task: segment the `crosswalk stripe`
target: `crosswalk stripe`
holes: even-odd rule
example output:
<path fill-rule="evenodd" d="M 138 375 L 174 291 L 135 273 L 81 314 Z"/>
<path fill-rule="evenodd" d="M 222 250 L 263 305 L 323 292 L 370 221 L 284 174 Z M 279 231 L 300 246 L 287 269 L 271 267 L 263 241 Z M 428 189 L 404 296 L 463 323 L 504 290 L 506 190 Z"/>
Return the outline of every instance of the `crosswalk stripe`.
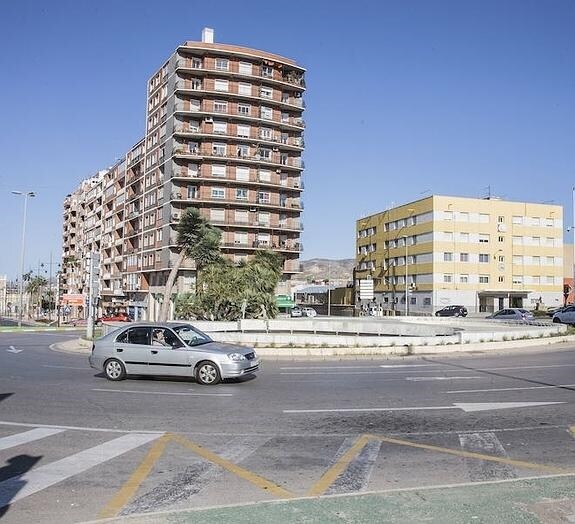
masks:
<path fill-rule="evenodd" d="M 0 483 L 0 508 L 40 491 L 107 461 L 117 457 L 131 450 L 153 441 L 161 436 L 157 434 L 128 434 L 54 462 L 39 467 L 18 476 L 10 478 Z"/>
<path fill-rule="evenodd" d="M 0 439 L 0 450 L 4 450 L 28 443 L 54 435 L 63 432 L 63 429 L 47 428 L 37 428 L 32 430 L 1 438 Z"/>
<path fill-rule="evenodd" d="M 495 433 L 466 433 L 459 435 L 460 444 L 464 450 L 479 453 L 483 453 L 504 458 L 508 458 L 507 453 Z M 508 464 L 474 460 L 465 458 L 470 478 L 473 481 L 483 481 L 515 478 L 516 475 L 513 467 Z"/>

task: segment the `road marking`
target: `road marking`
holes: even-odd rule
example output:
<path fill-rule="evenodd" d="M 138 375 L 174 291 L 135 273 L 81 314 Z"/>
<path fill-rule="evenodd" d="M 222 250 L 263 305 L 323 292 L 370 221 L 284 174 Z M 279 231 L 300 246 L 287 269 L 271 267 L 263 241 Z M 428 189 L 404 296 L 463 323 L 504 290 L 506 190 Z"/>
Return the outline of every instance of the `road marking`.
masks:
<path fill-rule="evenodd" d="M 557 404 L 563 404 L 566 402 L 493 402 L 491 403 L 455 403 L 451 406 L 404 407 L 376 408 L 341 408 L 319 409 L 283 410 L 283 413 L 290 414 L 313 413 L 353 412 L 383 412 L 406 411 L 431 410 L 441 410 L 460 409 L 466 412 L 471 412 L 491 410 L 527 407 L 532 407 Z"/>
<path fill-rule="evenodd" d="M 23 351 L 24 350 L 17 349 L 13 346 L 9 346 L 9 349 L 5 350 L 8 352 L 12 353 L 17 354 Z"/>
<path fill-rule="evenodd" d="M 539 386 L 524 387 L 506 388 L 478 389 L 474 390 L 456 390 L 446 391 L 445 393 L 449 394 L 464 393 L 475 393 L 492 392 L 515 391 L 527 390 L 544 389 L 551 389 L 564 388 L 575 387 L 575 384 L 559 384 L 561 385 Z"/>
<path fill-rule="evenodd" d="M 369 366 L 365 366 L 359 365 L 361 366 L 307 366 L 285 367 L 280 367 L 281 370 L 313 370 L 336 369 L 340 370 L 353 369 L 374 369 L 373 365 Z M 442 364 L 399 364 L 395 365 L 376 365 L 375 368 L 387 368 L 391 369 L 400 368 L 408 368 L 431 367 L 440 367 Z"/>
<path fill-rule="evenodd" d="M 66 430 L 51 428 L 37 428 L 25 432 L 0 438 L 0 450 L 4 450 L 51 436 L 57 434 L 61 433 Z"/>
<path fill-rule="evenodd" d="M 506 451 L 497 437 L 494 432 L 472 433 L 459 434 L 459 439 L 462 449 L 473 452 L 487 452 L 492 456 L 498 456 L 508 458 Z M 471 481 L 480 481 L 516 478 L 515 470 L 509 464 L 491 463 L 484 461 L 471 460 L 466 458 L 465 460 Z"/>
<path fill-rule="evenodd" d="M 312 486 L 308 492 L 308 496 L 319 496 L 323 494 L 347 468 L 353 459 L 360 453 L 363 448 L 372 438 L 368 435 L 363 435 L 358 438 L 353 446 L 345 453 L 341 457 L 332 467 L 328 469 L 316 483 Z"/>
<path fill-rule="evenodd" d="M 57 461 L 39 467 L 18 476 L 10 478 L 0 483 L 0 508 L 26 497 L 88 470 L 145 444 L 157 439 L 159 435 L 143 434 L 129 434 L 117 438 L 113 440 L 80 452 Z"/>
<path fill-rule="evenodd" d="M 170 439 L 170 435 L 166 434 L 157 440 L 141 463 L 122 487 L 114 496 L 106 506 L 100 513 L 101 518 L 115 517 L 119 512 L 133 497 L 142 483 L 149 475 L 153 467 L 164 452 L 167 443 Z"/>
<path fill-rule="evenodd" d="M 134 430 L 124 430 L 112 428 L 105 428 L 85 427 L 75 426 L 55 425 L 31 423 L 24 423 L 5 421 L 0 421 L 0 425 L 14 426 L 19 427 L 46 428 L 51 428 L 67 430 L 89 431 L 94 432 L 105 432 L 127 434 L 143 434 L 162 435 L 165 431 Z"/>
<path fill-rule="evenodd" d="M 172 440 L 191 450 L 206 460 L 216 464 L 230 472 L 266 491 L 280 498 L 293 498 L 293 494 L 284 488 L 223 458 L 207 449 L 179 435 L 171 434 Z"/>
<path fill-rule="evenodd" d="M 405 377 L 405 380 L 410 381 L 416 382 L 425 381 L 437 381 L 456 380 L 479 379 L 481 379 L 485 377 L 473 376 L 456 376 L 452 377 L 440 376 L 435 377 Z"/>
<path fill-rule="evenodd" d="M 93 388 L 92 391 L 103 392 L 121 393 L 138 394 L 161 395 L 189 396 L 230 397 L 234 395 L 230 393 L 200 393 L 178 392 L 171 392 L 151 391 L 129 390 L 105 389 Z"/>
<path fill-rule="evenodd" d="M 505 464 L 521 468 L 539 470 L 555 474 L 565 474 L 570 475 L 574 473 L 568 470 L 549 465 L 533 463 L 484 454 L 457 449 L 446 448 L 432 445 L 416 443 L 411 441 L 381 436 L 373 435 L 370 437 L 389 443 L 394 444 L 448 454 L 467 458 L 471 458 Z"/>

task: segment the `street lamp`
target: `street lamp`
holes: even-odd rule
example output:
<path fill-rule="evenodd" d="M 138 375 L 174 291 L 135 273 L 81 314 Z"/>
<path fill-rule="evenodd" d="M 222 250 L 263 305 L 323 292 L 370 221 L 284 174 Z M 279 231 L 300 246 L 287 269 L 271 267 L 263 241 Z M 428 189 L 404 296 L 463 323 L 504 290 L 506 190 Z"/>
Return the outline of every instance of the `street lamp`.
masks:
<path fill-rule="evenodd" d="M 22 237 L 21 250 L 20 271 L 19 294 L 19 308 L 18 327 L 22 327 L 23 303 L 23 291 L 24 270 L 25 248 L 26 219 L 27 215 L 27 205 L 28 199 L 36 196 L 37 195 L 33 192 L 12 191 L 12 194 L 24 197 L 24 209 L 23 218 Z"/>
<path fill-rule="evenodd" d="M 405 251 L 405 316 L 409 315 L 408 314 L 408 251 L 407 236 L 403 236 Z"/>

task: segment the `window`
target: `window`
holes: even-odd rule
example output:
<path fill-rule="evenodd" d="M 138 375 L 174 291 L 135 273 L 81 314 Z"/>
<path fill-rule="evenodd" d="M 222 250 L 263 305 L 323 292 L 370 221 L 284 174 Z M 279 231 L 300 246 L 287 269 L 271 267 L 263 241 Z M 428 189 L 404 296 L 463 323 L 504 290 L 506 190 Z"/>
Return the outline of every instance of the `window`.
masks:
<path fill-rule="evenodd" d="M 271 120 L 273 119 L 273 112 L 272 108 L 264 106 L 262 106 L 260 110 L 260 116 L 262 119 Z"/>
<path fill-rule="evenodd" d="M 216 79 L 214 83 L 214 89 L 217 91 L 227 92 L 229 89 L 229 84 L 227 80 Z"/>
<path fill-rule="evenodd" d="M 125 343 L 141 345 L 151 345 L 150 336 L 150 329 L 145 327 L 136 327 L 130 329 L 123 333 L 118 337 L 116 341 L 120 343 Z"/>
<path fill-rule="evenodd" d="M 540 256 L 533 256 L 532 259 L 532 264 L 535 265 L 540 265 Z"/>
<path fill-rule="evenodd" d="M 211 189 L 211 195 L 212 199 L 225 199 L 225 188 L 213 187 Z"/>
<path fill-rule="evenodd" d="M 523 263 L 523 256 L 519 255 L 514 255 L 512 259 L 513 264 L 516 265 L 522 265 Z"/>
<path fill-rule="evenodd" d="M 522 225 L 523 223 L 523 217 L 521 216 L 513 216 L 512 219 L 512 223 L 515 225 Z"/>
<path fill-rule="evenodd" d="M 212 154 L 215 156 L 225 156 L 226 154 L 226 144 L 224 143 L 213 143 L 212 150 Z"/>
<path fill-rule="evenodd" d="M 251 96 L 252 92 L 252 87 L 250 84 L 246 83 L 239 83 L 238 88 L 238 93 L 242 95 L 249 96 Z"/>
<path fill-rule="evenodd" d="M 444 220 L 451 221 L 453 220 L 453 212 L 451 211 L 444 211 Z"/>
<path fill-rule="evenodd" d="M 444 261 L 447 262 L 452 262 L 453 260 L 453 253 L 451 252 L 444 252 Z"/>
<path fill-rule="evenodd" d="M 503 236 L 499 236 L 498 238 L 498 242 L 501 243 L 505 242 L 504 241 L 504 237 Z"/>
<path fill-rule="evenodd" d="M 488 214 L 480 213 L 479 216 L 479 222 L 482 223 L 489 223 L 490 217 L 490 215 Z"/>
<path fill-rule="evenodd" d="M 531 279 L 531 283 L 535 285 L 540 285 L 540 276 L 532 276 Z"/>
<path fill-rule="evenodd" d="M 488 234 L 479 234 L 479 242 L 482 243 L 489 243 L 490 239 L 490 235 Z"/>
<path fill-rule="evenodd" d="M 258 153 L 259 157 L 259 159 L 267 161 L 271 161 L 272 159 L 272 150 L 267 148 L 260 148 Z"/>
<path fill-rule="evenodd" d="M 248 224 L 249 220 L 249 215 L 247 210 L 236 210 L 235 213 L 235 219 L 236 223 Z"/>
<path fill-rule="evenodd" d="M 522 284 L 523 282 L 523 277 L 518 275 L 514 275 L 512 278 L 512 283 L 515 284 Z"/>
<path fill-rule="evenodd" d="M 555 282 L 555 280 L 553 276 L 545 276 L 546 284 L 551 284 L 552 286 Z"/>
<path fill-rule="evenodd" d="M 505 217 L 503 216 L 498 216 L 498 223 L 504 223 L 505 221 Z"/>
<path fill-rule="evenodd" d="M 555 260 L 553 256 L 550 256 L 546 257 L 546 264 L 549 265 L 553 265 L 555 264 Z"/>
<path fill-rule="evenodd" d="M 268 87 L 262 86 L 260 89 L 260 96 L 263 98 L 272 99 L 273 97 L 273 89 Z"/>
<path fill-rule="evenodd" d="M 210 212 L 210 220 L 214 222 L 220 222 L 220 223 L 225 221 L 225 210 L 223 209 L 211 209 Z"/>
<path fill-rule="evenodd" d="M 453 232 L 443 232 L 443 240 L 446 241 L 453 241 Z"/>
<path fill-rule="evenodd" d="M 249 181 L 250 175 L 250 171 L 248 167 L 242 166 L 237 166 L 236 169 L 236 180 L 247 181 Z"/>
<path fill-rule="evenodd" d="M 459 277 L 459 282 L 462 283 L 468 283 L 469 281 L 469 275 L 465 274 L 461 274 Z"/>
<path fill-rule="evenodd" d="M 213 132 L 216 134 L 226 134 L 227 132 L 227 123 L 223 121 L 215 121 L 213 125 Z"/>
<path fill-rule="evenodd" d="M 258 173 L 259 179 L 259 181 L 264 182 L 271 182 L 271 171 L 267 170 L 259 170 L 259 175 Z"/>
<path fill-rule="evenodd" d="M 246 188 L 236 188 L 236 200 L 248 201 L 248 189 Z"/>
<path fill-rule="evenodd" d="M 250 106 L 247 104 L 240 103 L 239 102 L 237 112 L 238 110 L 238 114 L 246 116 L 250 115 Z"/>
<path fill-rule="evenodd" d="M 515 245 L 522 245 L 523 243 L 523 237 L 519 236 L 513 236 L 512 239 L 512 243 Z"/>
<path fill-rule="evenodd" d="M 238 124 L 237 127 L 237 135 L 238 137 L 242 137 L 249 138 L 250 136 L 250 127 L 251 126 L 247 125 Z"/>
<path fill-rule="evenodd" d="M 215 69 L 221 71 L 227 71 L 229 67 L 229 63 L 228 59 L 222 58 L 216 58 L 215 63 Z"/>
<path fill-rule="evenodd" d="M 228 105 L 226 101 L 216 101 L 218 100 L 214 101 L 214 112 L 223 113 L 227 113 L 228 111 Z"/>
<path fill-rule="evenodd" d="M 273 68 L 270 66 L 266 65 L 262 65 L 261 68 L 261 75 L 264 77 L 268 78 L 272 78 L 273 76 Z"/>
<path fill-rule="evenodd" d="M 545 221 L 545 226 L 548 227 L 552 227 L 554 226 L 554 222 L 553 218 L 546 218 Z"/>
<path fill-rule="evenodd" d="M 234 235 L 234 244 L 239 245 L 248 245 L 248 233 L 246 232 L 236 232 Z"/>
<path fill-rule="evenodd" d="M 273 132 L 271 128 L 263 127 L 260 130 L 260 138 L 267 140 L 272 140 L 273 138 Z"/>
<path fill-rule="evenodd" d="M 248 62 L 240 62 L 239 65 L 239 73 L 242 74 L 248 75 L 252 75 L 252 64 Z"/>
<path fill-rule="evenodd" d="M 458 220 L 462 222 L 469 222 L 469 213 L 467 212 L 460 212 L 458 215 Z"/>
<path fill-rule="evenodd" d="M 532 217 L 531 220 L 531 225 L 534 226 L 538 227 L 541 226 L 541 218 L 539 217 Z"/>
<path fill-rule="evenodd" d="M 431 306 L 431 298 L 429 297 L 425 297 L 424 300 L 424 306 Z"/>
<path fill-rule="evenodd" d="M 460 242 L 469 242 L 469 233 L 465 232 L 461 232 L 460 234 L 459 232 L 459 238 Z"/>
<path fill-rule="evenodd" d="M 443 282 L 446 283 L 451 283 L 452 281 L 452 274 L 444 274 L 443 277 Z"/>
<path fill-rule="evenodd" d="M 258 247 L 263 246 L 268 246 L 270 243 L 270 237 L 269 233 L 258 233 L 257 236 L 257 245 Z"/>
<path fill-rule="evenodd" d="M 260 203 L 270 203 L 270 193 L 265 191 L 258 191 L 257 196 L 257 202 Z"/>
<path fill-rule="evenodd" d="M 460 262 L 469 262 L 469 253 L 460 253 Z"/>
<path fill-rule="evenodd" d="M 489 254 L 480 253 L 479 256 L 479 263 L 489 263 Z"/>
<path fill-rule="evenodd" d="M 226 166 L 224 165 L 215 164 L 211 166 L 211 170 L 212 176 L 217 177 L 226 177 Z"/>
<path fill-rule="evenodd" d="M 489 276 L 487 275 L 479 275 L 479 283 L 482 284 L 488 284 L 489 282 Z"/>
<path fill-rule="evenodd" d="M 258 214 L 258 224 L 266 226 L 267 225 L 269 225 L 270 221 L 270 213 L 268 212 L 261 212 L 259 213 Z"/>
<path fill-rule="evenodd" d="M 505 282 L 504 281 L 504 276 L 499 276 L 498 278 L 498 282 L 501 283 Z"/>

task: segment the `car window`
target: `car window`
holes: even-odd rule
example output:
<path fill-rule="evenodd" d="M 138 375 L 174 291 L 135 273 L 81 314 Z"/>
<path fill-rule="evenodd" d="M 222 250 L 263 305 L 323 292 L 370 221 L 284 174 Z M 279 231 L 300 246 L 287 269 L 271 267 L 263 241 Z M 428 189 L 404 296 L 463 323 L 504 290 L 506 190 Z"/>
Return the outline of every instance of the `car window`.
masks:
<path fill-rule="evenodd" d="M 135 327 L 127 330 L 118 336 L 116 340 L 117 342 L 133 344 L 144 345 L 150 345 L 150 329 L 146 327 Z"/>
<path fill-rule="evenodd" d="M 169 348 L 173 348 L 182 347 L 183 345 L 177 337 L 170 329 L 164 328 L 152 328 L 152 333 L 151 342 L 153 346 L 157 346 Z"/>
<path fill-rule="evenodd" d="M 212 340 L 209 336 L 204 333 L 189 326 L 180 326 L 173 329 L 183 341 L 189 346 L 196 346 L 212 342 Z"/>

